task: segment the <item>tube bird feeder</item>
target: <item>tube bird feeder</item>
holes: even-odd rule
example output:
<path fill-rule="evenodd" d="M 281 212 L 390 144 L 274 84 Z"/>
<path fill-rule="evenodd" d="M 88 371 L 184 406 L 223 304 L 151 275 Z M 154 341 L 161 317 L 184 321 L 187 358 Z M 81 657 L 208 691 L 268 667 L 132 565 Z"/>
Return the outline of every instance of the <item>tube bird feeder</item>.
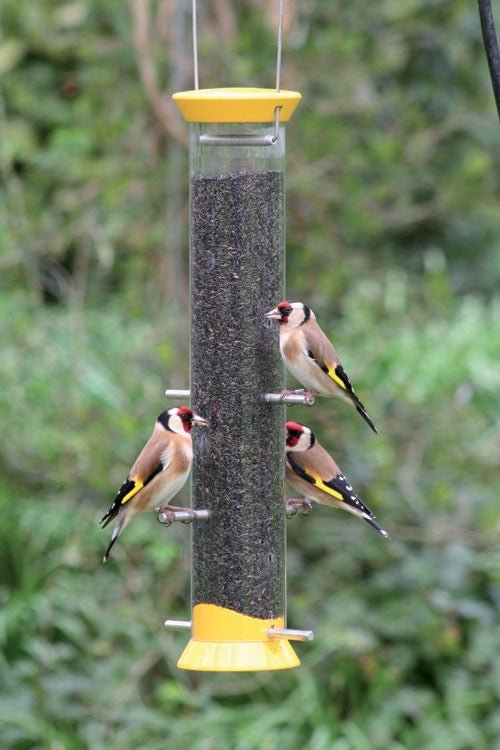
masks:
<path fill-rule="evenodd" d="M 284 297 L 285 214 L 284 175 L 285 142 L 284 126 L 301 98 L 299 93 L 268 89 L 234 88 L 187 91 L 173 96 L 190 129 L 191 387 L 192 407 L 210 422 L 205 434 L 194 435 L 193 509 L 208 509 L 209 518 L 192 525 L 192 637 L 179 660 L 179 668 L 207 671 L 247 671 L 291 668 L 300 663 L 286 636 L 284 461 L 284 404 L 267 401 L 264 395 L 284 389 L 284 374 L 277 334 L 264 320 L 264 313 Z"/>

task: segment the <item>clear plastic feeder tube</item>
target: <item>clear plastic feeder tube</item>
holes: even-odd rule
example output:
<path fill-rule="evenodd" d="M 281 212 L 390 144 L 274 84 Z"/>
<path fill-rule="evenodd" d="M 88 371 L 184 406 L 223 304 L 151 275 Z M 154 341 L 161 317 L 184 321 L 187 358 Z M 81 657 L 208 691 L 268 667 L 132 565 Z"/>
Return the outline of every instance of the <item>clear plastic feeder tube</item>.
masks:
<path fill-rule="evenodd" d="M 209 508 L 210 519 L 193 527 L 193 562 L 192 579 L 193 637 L 178 666 L 195 669 L 265 669 L 297 666 L 298 660 L 287 641 L 268 638 L 269 627 L 284 628 L 285 606 L 284 405 L 266 403 L 261 394 L 283 390 L 284 372 L 279 350 L 278 333 L 263 317 L 284 296 L 285 202 L 284 181 L 285 127 L 277 122 L 276 102 L 270 100 L 262 122 L 190 122 L 191 406 L 209 421 L 209 428 L 194 434 L 193 508 Z"/>

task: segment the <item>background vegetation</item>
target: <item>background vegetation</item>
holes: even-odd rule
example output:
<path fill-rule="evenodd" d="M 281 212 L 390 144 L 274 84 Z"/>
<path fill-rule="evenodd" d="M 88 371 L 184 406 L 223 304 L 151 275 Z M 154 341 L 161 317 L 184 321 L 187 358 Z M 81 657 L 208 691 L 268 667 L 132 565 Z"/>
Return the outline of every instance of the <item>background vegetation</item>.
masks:
<path fill-rule="evenodd" d="M 163 618 L 188 615 L 189 573 L 185 528 L 161 529 L 151 517 L 136 521 L 106 568 L 100 564 L 107 537 L 96 525 L 164 404 L 163 388 L 185 385 L 188 375 L 186 160 L 184 128 L 169 105 L 169 93 L 191 85 L 188 2 L 2 0 L 0 47 L 0 278 L 1 378 L 0 511 L 0 718 L 2 747 L 12 750 L 155 749 L 226 750 L 500 750 L 500 559 L 498 506 L 500 303 L 495 295 L 500 275 L 500 229 L 498 128 L 474 4 L 465 0 L 288 1 L 283 83 L 304 93 L 304 100 L 288 130 L 288 296 L 310 302 L 334 340 L 382 435 L 378 439 L 342 404 L 292 414 L 310 423 L 394 538 L 389 544 L 351 517 L 319 508 L 307 519 L 289 521 L 289 620 L 292 626 L 314 628 L 315 642 L 297 647 L 304 666 L 291 672 L 231 676 L 182 673 L 174 667 L 186 637 L 162 631 Z M 275 9 L 262 0 L 200 2 L 202 85 L 270 84 L 274 81 Z"/>

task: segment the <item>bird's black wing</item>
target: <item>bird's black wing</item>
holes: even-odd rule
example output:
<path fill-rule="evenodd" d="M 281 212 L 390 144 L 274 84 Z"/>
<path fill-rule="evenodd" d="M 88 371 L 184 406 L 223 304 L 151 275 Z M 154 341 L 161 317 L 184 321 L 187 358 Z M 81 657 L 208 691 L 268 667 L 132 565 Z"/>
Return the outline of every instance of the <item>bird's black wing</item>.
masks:
<path fill-rule="evenodd" d="M 293 473 L 308 482 L 312 484 L 316 484 L 315 478 L 307 472 L 307 470 L 297 464 L 293 459 L 291 451 L 286 451 L 286 458 Z"/>
<path fill-rule="evenodd" d="M 369 416 L 365 407 L 358 397 L 348 377 L 341 364 L 340 363 L 332 368 L 325 370 L 331 378 L 335 380 L 340 387 L 348 394 L 358 412 L 376 434 L 379 434 L 373 422 Z"/>
<path fill-rule="evenodd" d="M 134 479 L 127 478 L 123 483 L 114 500 L 110 508 L 103 517 L 100 522 L 102 528 L 105 528 L 117 515 L 121 507 L 133 497 L 157 475 L 164 468 L 162 463 L 159 463 L 144 481 L 138 476 Z"/>
<path fill-rule="evenodd" d="M 340 473 L 329 480 L 323 480 L 321 484 L 341 494 L 343 502 L 362 513 L 367 515 L 371 518 L 375 518 L 375 516 L 370 509 L 365 506 L 344 475 Z"/>

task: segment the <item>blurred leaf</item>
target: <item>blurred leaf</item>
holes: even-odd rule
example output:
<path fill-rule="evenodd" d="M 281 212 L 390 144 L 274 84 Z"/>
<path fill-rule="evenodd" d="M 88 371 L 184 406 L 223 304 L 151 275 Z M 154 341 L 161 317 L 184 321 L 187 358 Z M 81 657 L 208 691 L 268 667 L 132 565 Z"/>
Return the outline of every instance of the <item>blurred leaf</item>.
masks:
<path fill-rule="evenodd" d="M 0 42 L 0 75 L 6 74 L 15 67 L 22 59 L 28 46 L 19 39 L 11 38 L 7 38 Z"/>

